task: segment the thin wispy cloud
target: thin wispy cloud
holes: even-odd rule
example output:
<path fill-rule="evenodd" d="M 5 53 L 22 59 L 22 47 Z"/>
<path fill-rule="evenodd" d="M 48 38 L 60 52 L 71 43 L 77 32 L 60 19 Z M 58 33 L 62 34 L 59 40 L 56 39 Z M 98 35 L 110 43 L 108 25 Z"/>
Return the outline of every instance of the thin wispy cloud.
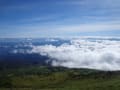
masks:
<path fill-rule="evenodd" d="M 58 1 L 54 0 L 48 1 L 50 0 L 42 1 L 44 0 L 28 1 L 20 1 L 16 0 L 14 3 L 13 1 L 9 2 L 8 0 L 1 0 L 0 12 L 2 13 L 0 16 L 1 21 L 0 22 L 0 27 L 1 37 L 11 37 L 12 35 L 15 37 L 26 37 L 30 36 L 37 37 L 44 35 L 45 36 L 57 35 L 55 36 L 64 35 L 62 36 L 71 35 L 74 33 L 74 35 L 78 35 L 77 33 L 85 32 L 87 33 L 91 32 L 95 32 L 99 33 L 99 31 L 106 32 L 106 31 L 111 32 L 113 32 L 113 36 L 115 31 L 117 30 L 117 34 L 120 34 L 120 8 L 120 1 L 118 0 L 99 0 L 101 1 L 95 0 L 69 0 L 62 0 Z M 45 33 L 48 32 L 49 32 L 49 34 Z"/>

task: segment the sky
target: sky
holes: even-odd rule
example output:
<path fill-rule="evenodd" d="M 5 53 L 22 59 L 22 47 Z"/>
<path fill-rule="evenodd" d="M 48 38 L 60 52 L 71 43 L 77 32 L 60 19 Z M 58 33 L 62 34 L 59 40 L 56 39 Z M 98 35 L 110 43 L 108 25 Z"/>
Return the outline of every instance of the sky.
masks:
<path fill-rule="evenodd" d="M 120 36 L 120 0 L 0 0 L 0 37 L 3 38 L 8 38 L 27 37 L 45 37 L 66 36 Z"/>

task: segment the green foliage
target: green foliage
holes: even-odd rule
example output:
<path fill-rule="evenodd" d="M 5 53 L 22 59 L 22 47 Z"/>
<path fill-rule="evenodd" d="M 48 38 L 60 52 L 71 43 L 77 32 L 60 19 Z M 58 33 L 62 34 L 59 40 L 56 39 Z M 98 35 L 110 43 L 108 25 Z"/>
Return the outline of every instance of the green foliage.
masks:
<path fill-rule="evenodd" d="M 5 76 L 0 76 L 0 87 L 12 87 L 12 85 L 11 78 L 9 76 L 3 75 Z"/>
<path fill-rule="evenodd" d="M 25 68 L 11 69 L 3 71 L 0 72 L 0 85 L 1 89 L 0 90 L 6 90 L 4 89 L 11 90 L 9 89 L 14 90 L 103 90 L 120 90 L 120 73 L 119 71 L 113 72 L 102 71 L 85 69 L 71 69 L 59 67 L 47 67 L 42 66 L 38 67 L 33 67 Z"/>

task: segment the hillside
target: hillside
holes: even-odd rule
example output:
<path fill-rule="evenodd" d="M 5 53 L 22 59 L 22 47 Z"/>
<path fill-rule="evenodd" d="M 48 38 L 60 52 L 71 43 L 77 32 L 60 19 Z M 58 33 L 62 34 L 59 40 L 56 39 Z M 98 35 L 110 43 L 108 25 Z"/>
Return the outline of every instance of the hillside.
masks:
<path fill-rule="evenodd" d="M 37 67 L 31 66 L 31 67 L 12 69 L 4 69 L 0 71 L 0 90 L 8 90 L 12 88 L 12 90 L 41 90 L 39 89 L 44 90 L 103 90 L 120 90 L 120 72 L 118 71 L 102 71 L 86 69 L 71 69 L 60 67 L 47 67 L 43 66 Z"/>

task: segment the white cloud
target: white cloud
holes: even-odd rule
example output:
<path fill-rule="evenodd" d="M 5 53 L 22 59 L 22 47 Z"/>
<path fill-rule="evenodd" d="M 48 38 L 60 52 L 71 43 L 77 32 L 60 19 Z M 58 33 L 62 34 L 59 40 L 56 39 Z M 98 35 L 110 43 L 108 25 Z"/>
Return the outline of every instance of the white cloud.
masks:
<path fill-rule="evenodd" d="M 92 1 L 86 0 L 76 0 L 78 1 L 74 0 L 76 1 L 71 1 L 71 4 L 79 5 L 80 7 L 87 8 L 89 9 L 94 7 L 102 9 L 119 9 L 120 7 L 119 2 L 120 4 L 120 1 L 118 0 L 99 0 L 101 1 L 95 0 L 90 0 Z"/>
<path fill-rule="evenodd" d="M 101 22 L 97 23 L 96 21 L 96 23 L 82 24 L 77 25 L 73 25 L 66 27 L 68 26 L 63 27 L 65 26 L 57 28 L 57 30 L 67 32 L 92 32 L 101 31 L 105 31 L 118 30 L 119 32 L 120 28 L 120 21 L 116 22 L 115 20 L 115 22 L 113 21 L 111 22 Z"/>
<path fill-rule="evenodd" d="M 42 36 L 46 37 L 53 36 L 65 36 L 69 35 L 69 36 L 71 35 L 72 37 L 71 33 L 75 34 L 74 33 L 76 34 L 74 35 L 78 35 L 75 33 L 85 33 L 90 32 L 88 33 L 95 32 L 99 32 L 103 31 L 103 32 L 105 31 L 112 32 L 110 31 L 114 32 L 114 30 L 120 31 L 120 21 L 108 21 L 102 22 L 102 21 L 100 22 L 86 23 L 82 24 L 78 24 L 74 25 L 76 24 L 64 25 L 59 25 L 53 24 L 55 25 L 51 24 L 53 25 L 45 25 L 41 26 L 39 25 L 35 25 L 19 26 L 20 27 L 14 26 L 10 26 L 7 28 L 11 28 L 13 30 L 17 29 L 17 33 L 18 32 L 20 33 L 12 34 L 10 35 L 13 37 L 24 37 L 26 36 L 29 37 L 27 36 L 32 37 L 38 37 Z M 3 29 L 4 31 L 4 32 L 8 30 Z M 106 35 L 108 35 L 107 32 Z M 9 36 L 9 33 L 8 34 Z"/>
<path fill-rule="evenodd" d="M 37 53 L 41 55 L 48 56 L 52 61 L 52 65 L 55 66 L 62 66 L 72 68 L 88 68 L 104 70 L 120 70 L 120 41 L 101 40 L 97 40 L 93 42 L 93 41 L 82 39 L 72 39 L 71 42 L 71 44 L 64 44 L 60 46 L 47 45 L 39 46 L 32 46 L 32 51 L 31 49 L 30 53 Z"/>
<path fill-rule="evenodd" d="M 6 21 L 0 21 L 2 22 L 0 26 L 1 30 L 2 30 L 0 38 L 1 37 L 28 37 L 53 36 L 60 36 L 60 35 L 64 36 L 71 35 L 71 33 L 75 33 L 76 36 L 77 34 L 76 33 L 86 32 L 90 32 L 107 31 L 105 30 L 114 32 L 114 30 L 119 30 L 120 32 L 120 0 L 63 0 L 57 1 L 55 2 L 54 0 L 49 3 L 37 1 L 33 3 L 29 2 L 24 3 L 26 4 L 12 5 L 8 5 L 6 8 L 3 4 L 2 10 L 3 8 L 3 11 L 26 11 L 30 10 L 34 11 L 38 10 L 41 14 L 42 12 L 43 14 L 44 10 L 53 10 L 53 14 L 39 15 L 36 16 L 32 15 L 31 18 L 28 14 L 29 17 L 19 19 L 12 22 L 11 24 L 11 21 L 4 22 Z M 117 23 L 112 23 L 115 21 Z M 12 30 L 12 32 L 9 31 Z"/>

